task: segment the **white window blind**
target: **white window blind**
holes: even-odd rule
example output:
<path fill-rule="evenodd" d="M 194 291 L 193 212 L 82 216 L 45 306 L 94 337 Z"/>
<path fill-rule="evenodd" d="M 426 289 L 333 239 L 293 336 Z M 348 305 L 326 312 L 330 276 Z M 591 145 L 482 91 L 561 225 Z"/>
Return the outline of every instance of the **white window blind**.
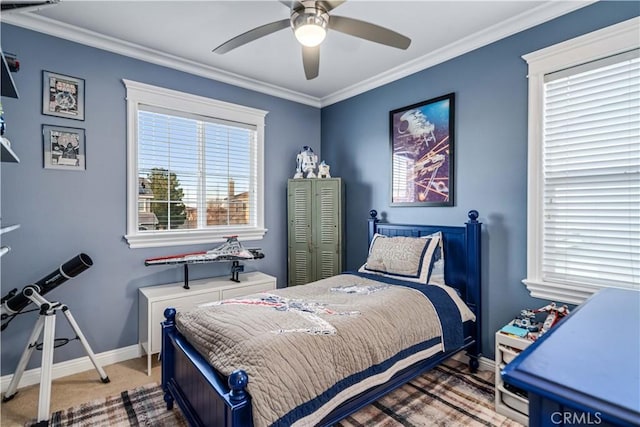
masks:
<path fill-rule="evenodd" d="M 543 166 L 542 279 L 547 282 L 608 287 L 640 288 L 640 60 L 636 50 L 558 72 L 545 75 L 544 92 Z"/>
<path fill-rule="evenodd" d="M 128 80 L 123 80 L 126 87 L 127 99 L 127 231 L 125 237 L 131 248 L 139 248 L 194 244 L 209 244 L 224 241 L 226 236 L 235 235 L 242 240 L 261 240 L 267 231 L 264 227 L 264 135 L 266 111 Z"/>
<path fill-rule="evenodd" d="M 141 231 L 185 229 L 200 229 L 229 226 L 256 226 L 256 182 L 257 158 L 255 126 L 212 118 L 174 112 L 166 112 L 161 109 L 141 105 L 138 114 L 138 167 L 140 184 L 144 187 L 139 193 L 139 226 Z M 157 223 L 154 227 L 144 223 L 149 217 Z"/>

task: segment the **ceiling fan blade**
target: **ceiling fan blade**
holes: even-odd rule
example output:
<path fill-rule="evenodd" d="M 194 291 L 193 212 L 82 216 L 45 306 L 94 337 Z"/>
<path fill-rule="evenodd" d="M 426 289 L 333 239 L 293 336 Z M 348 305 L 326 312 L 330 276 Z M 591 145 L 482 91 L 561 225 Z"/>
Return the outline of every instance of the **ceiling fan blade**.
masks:
<path fill-rule="evenodd" d="M 290 18 L 285 19 L 260 26 L 248 31 L 233 38 L 213 49 L 213 52 L 223 54 L 243 45 L 262 37 L 283 29 L 290 27 Z"/>
<path fill-rule="evenodd" d="M 6 1 L 2 2 L 1 7 L 2 12 L 6 13 L 15 11 L 18 12 L 27 12 L 36 11 L 45 7 L 54 5 L 59 3 L 60 0 L 43 0 L 39 1 Z"/>
<path fill-rule="evenodd" d="M 407 49 L 411 43 L 410 39 L 396 32 L 380 26 L 370 23 L 351 18 L 332 15 L 329 21 L 329 28 L 343 33 L 400 49 Z"/>
<path fill-rule="evenodd" d="M 315 2 L 323 7 L 327 12 L 328 12 L 336 8 L 342 4 L 346 2 L 346 0 L 320 0 Z"/>
<path fill-rule="evenodd" d="M 310 47 L 302 46 L 303 65 L 304 69 L 307 80 L 313 79 L 317 77 L 319 73 L 319 56 L 320 46 Z"/>

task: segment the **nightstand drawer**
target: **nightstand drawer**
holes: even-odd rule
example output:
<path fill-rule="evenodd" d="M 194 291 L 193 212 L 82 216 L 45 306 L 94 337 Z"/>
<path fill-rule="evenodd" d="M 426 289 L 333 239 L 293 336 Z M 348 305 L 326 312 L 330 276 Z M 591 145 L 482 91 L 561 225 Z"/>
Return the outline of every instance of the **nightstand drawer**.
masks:
<path fill-rule="evenodd" d="M 506 390 L 503 386 L 499 386 L 500 391 L 499 396 L 501 403 L 523 415 L 528 416 L 529 409 L 528 408 L 528 400 L 510 391 Z"/>
<path fill-rule="evenodd" d="M 497 358 L 499 353 L 500 360 L 497 360 L 498 363 L 507 364 L 511 362 L 520 352 L 520 351 L 504 345 L 498 343 L 498 353 L 496 353 Z"/>

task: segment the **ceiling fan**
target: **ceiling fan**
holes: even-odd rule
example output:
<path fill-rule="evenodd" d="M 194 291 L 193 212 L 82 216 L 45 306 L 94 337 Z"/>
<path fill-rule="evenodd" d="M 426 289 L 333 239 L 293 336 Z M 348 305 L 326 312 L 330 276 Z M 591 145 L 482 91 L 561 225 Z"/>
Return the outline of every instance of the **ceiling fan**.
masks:
<path fill-rule="evenodd" d="M 328 14 L 334 9 L 347 1 L 345 0 L 306 0 L 302 1 L 279 1 L 291 9 L 290 18 L 277 21 L 260 26 L 239 35 L 227 41 L 214 49 L 213 52 L 223 54 L 257 39 L 289 27 L 293 29 L 296 39 L 302 44 L 302 56 L 304 69 L 307 80 L 317 78 L 319 71 L 319 59 L 320 45 L 324 39 L 329 29 L 400 49 L 407 49 L 411 43 L 410 39 L 392 30 L 367 22 L 351 18 Z"/>

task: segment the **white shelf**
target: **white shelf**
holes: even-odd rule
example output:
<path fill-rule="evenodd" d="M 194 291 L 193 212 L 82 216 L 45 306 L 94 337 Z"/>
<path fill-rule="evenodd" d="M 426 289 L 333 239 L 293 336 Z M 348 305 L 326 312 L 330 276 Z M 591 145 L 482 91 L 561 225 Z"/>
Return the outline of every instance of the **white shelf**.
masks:
<path fill-rule="evenodd" d="M 0 228 L 0 235 L 3 234 L 4 234 L 19 228 L 20 226 L 20 224 L 17 224 L 9 226 Z"/>
<path fill-rule="evenodd" d="M 0 257 L 1 257 L 8 253 L 11 249 L 9 246 L 0 246 Z"/>
<path fill-rule="evenodd" d="M 0 49 L 0 62 L 1 74 L 0 78 L 1 96 L 6 97 L 18 98 L 18 92 L 14 81 L 6 61 L 4 53 Z M 0 161 L 2 162 L 19 163 L 19 158 L 11 148 L 11 144 L 9 140 L 3 136 L 0 136 Z M 1 227 L 0 225 L 0 235 L 10 232 L 19 228 L 20 224 L 10 225 L 11 226 Z M 4 245 L 0 247 L 0 257 L 5 255 L 12 249 L 8 246 Z"/>
<path fill-rule="evenodd" d="M 13 151 L 10 146 L 9 140 L 3 137 L 0 137 L 1 145 L 1 162 L 8 162 L 19 163 L 19 158 Z"/>
<path fill-rule="evenodd" d="M 4 54 L 0 50 L 1 62 L 0 66 L 1 70 L 1 95 L 4 96 L 14 98 L 18 98 L 18 92 L 5 58 Z"/>

